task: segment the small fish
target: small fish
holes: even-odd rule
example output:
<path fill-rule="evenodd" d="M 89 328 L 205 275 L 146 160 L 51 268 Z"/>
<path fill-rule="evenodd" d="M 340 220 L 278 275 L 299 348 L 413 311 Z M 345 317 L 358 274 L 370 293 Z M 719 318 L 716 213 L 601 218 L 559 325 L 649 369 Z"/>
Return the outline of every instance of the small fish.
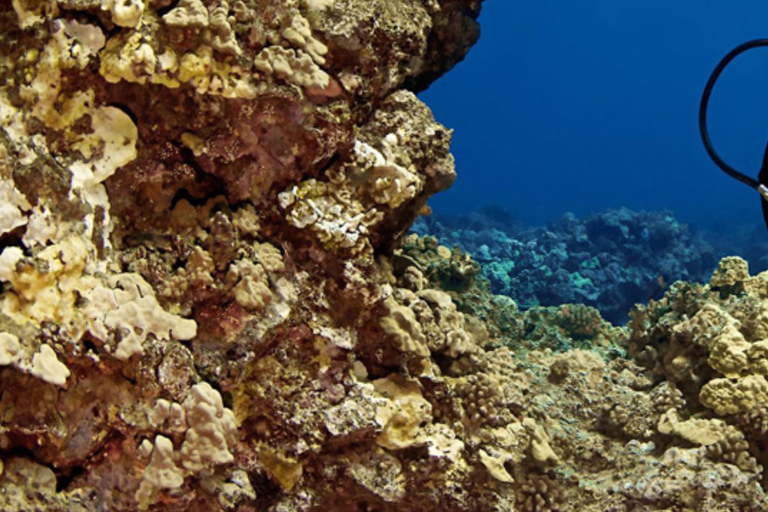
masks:
<path fill-rule="evenodd" d="M 663 273 L 658 275 L 655 281 L 653 291 L 646 302 L 653 300 L 657 301 L 660 300 L 666 290 L 669 286 L 670 282 L 670 277 L 667 273 Z"/>
<path fill-rule="evenodd" d="M 768 39 L 756 39 L 742 44 L 730 51 L 717 65 L 710 76 L 706 85 L 701 99 L 699 113 L 699 128 L 702 140 L 709 156 L 720 169 L 733 178 L 755 189 L 760 193 L 763 216 L 767 228 L 768 226 L 768 145 L 765 151 L 762 165 L 756 180 L 738 171 L 726 163 L 713 148 L 707 128 L 707 109 L 712 90 L 718 78 L 727 65 L 738 55 L 753 48 L 768 46 Z"/>

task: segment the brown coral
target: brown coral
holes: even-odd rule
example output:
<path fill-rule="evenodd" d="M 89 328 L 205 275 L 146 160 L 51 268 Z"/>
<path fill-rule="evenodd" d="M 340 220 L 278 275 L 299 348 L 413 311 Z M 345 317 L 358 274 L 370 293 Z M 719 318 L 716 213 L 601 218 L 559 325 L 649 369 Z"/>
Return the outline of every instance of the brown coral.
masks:
<path fill-rule="evenodd" d="M 509 419 L 503 412 L 504 400 L 500 395 L 493 378 L 485 373 L 480 375 L 470 375 L 460 384 L 456 388 L 456 392 L 461 398 L 468 419 L 471 424 L 478 425 L 496 426 L 508 423 Z"/>
<path fill-rule="evenodd" d="M 555 481 L 545 475 L 532 474 L 519 486 L 517 503 L 521 511 L 528 512 L 559 512 L 567 510 L 565 506 L 562 494 L 559 487 Z"/>
<path fill-rule="evenodd" d="M 738 432 L 733 432 L 732 434 L 712 444 L 706 446 L 706 452 L 708 457 L 713 460 L 727 462 L 735 465 L 743 471 L 750 473 L 762 473 L 762 468 L 755 458 L 749 452 L 749 444 L 745 439 L 742 433 Z"/>

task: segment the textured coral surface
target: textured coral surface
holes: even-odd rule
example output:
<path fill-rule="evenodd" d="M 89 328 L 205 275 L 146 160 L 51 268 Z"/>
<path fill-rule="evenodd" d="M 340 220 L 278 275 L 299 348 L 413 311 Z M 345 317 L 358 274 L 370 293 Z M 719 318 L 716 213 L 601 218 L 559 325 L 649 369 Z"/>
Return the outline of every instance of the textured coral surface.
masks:
<path fill-rule="evenodd" d="M 512 299 L 490 294 L 475 260 L 430 238 L 404 235 L 431 195 L 448 187 L 455 177 L 449 134 L 413 94 L 462 59 L 476 38 L 480 0 L 15 0 L 0 5 L 0 509 L 7 511 L 230 511 L 251 512 L 526 511 L 768 511 L 763 492 L 768 320 L 768 276 L 751 277 L 740 259 L 724 260 L 708 286 L 677 285 L 665 298 L 635 311 L 629 328 L 612 327 L 587 305 L 566 305 L 521 313 Z"/>

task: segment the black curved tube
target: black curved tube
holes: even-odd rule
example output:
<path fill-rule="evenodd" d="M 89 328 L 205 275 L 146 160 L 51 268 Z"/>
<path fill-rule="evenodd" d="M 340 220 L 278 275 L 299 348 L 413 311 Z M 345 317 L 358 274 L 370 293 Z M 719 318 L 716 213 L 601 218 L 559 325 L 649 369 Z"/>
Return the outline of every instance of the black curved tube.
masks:
<path fill-rule="evenodd" d="M 730 51 L 718 64 L 710 76 L 703 93 L 700 104 L 699 115 L 699 126 L 701 137 L 707 152 L 712 160 L 726 173 L 730 176 L 744 183 L 753 188 L 757 189 L 760 184 L 758 181 L 736 170 L 727 164 L 719 155 L 715 150 L 712 145 L 707 128 L 707 109 L 712 90 L 717 80 L 724 69 L 736 56 L 748 50 L 758 47 L 768 47 L 768 39 L 756 39 L 742 44 Z"/>

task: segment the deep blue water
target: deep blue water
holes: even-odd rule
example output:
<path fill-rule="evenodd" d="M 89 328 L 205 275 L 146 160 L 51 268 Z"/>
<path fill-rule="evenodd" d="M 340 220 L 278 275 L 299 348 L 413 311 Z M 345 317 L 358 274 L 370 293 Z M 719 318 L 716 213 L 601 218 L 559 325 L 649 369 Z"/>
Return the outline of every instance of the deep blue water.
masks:
<path fill-rule="evenodd" d="M 767 37 L 768 2 L 753 0 L 730 2 L 719 0 L 645 0 L 636 2 L 551 0 L 528 2 L 487 0 L 481 15 L 482 38 L 464 61 L 419 96 L 432 108 L 438 121 L 455 130 L 452 149 L 457 161 L 458 178 L 452 189 L 429 201 L 436 213 L 461 213 L 492 204 L 505 207 L 524 224 L 541 224 L 558 218 L 568 211 L 581 215 L 622 206 L 638 210 L 670 209 L 680 221 L 727 231 L 762 220 L 757 193 L 726 176 L 710 162 L 700 142 L 697 125 L 698 105 L 703 87 L 714 65 L 733 47 L 752 38 Z M 710 129 L 716 148 L 732 166 L 756 177 L 768 137 L 768 49 L 756 49 L 735 60 L 717 84 L 710 106 Z M 764 242 L 768 250 L 768 234 L 763 230 Z"/>

